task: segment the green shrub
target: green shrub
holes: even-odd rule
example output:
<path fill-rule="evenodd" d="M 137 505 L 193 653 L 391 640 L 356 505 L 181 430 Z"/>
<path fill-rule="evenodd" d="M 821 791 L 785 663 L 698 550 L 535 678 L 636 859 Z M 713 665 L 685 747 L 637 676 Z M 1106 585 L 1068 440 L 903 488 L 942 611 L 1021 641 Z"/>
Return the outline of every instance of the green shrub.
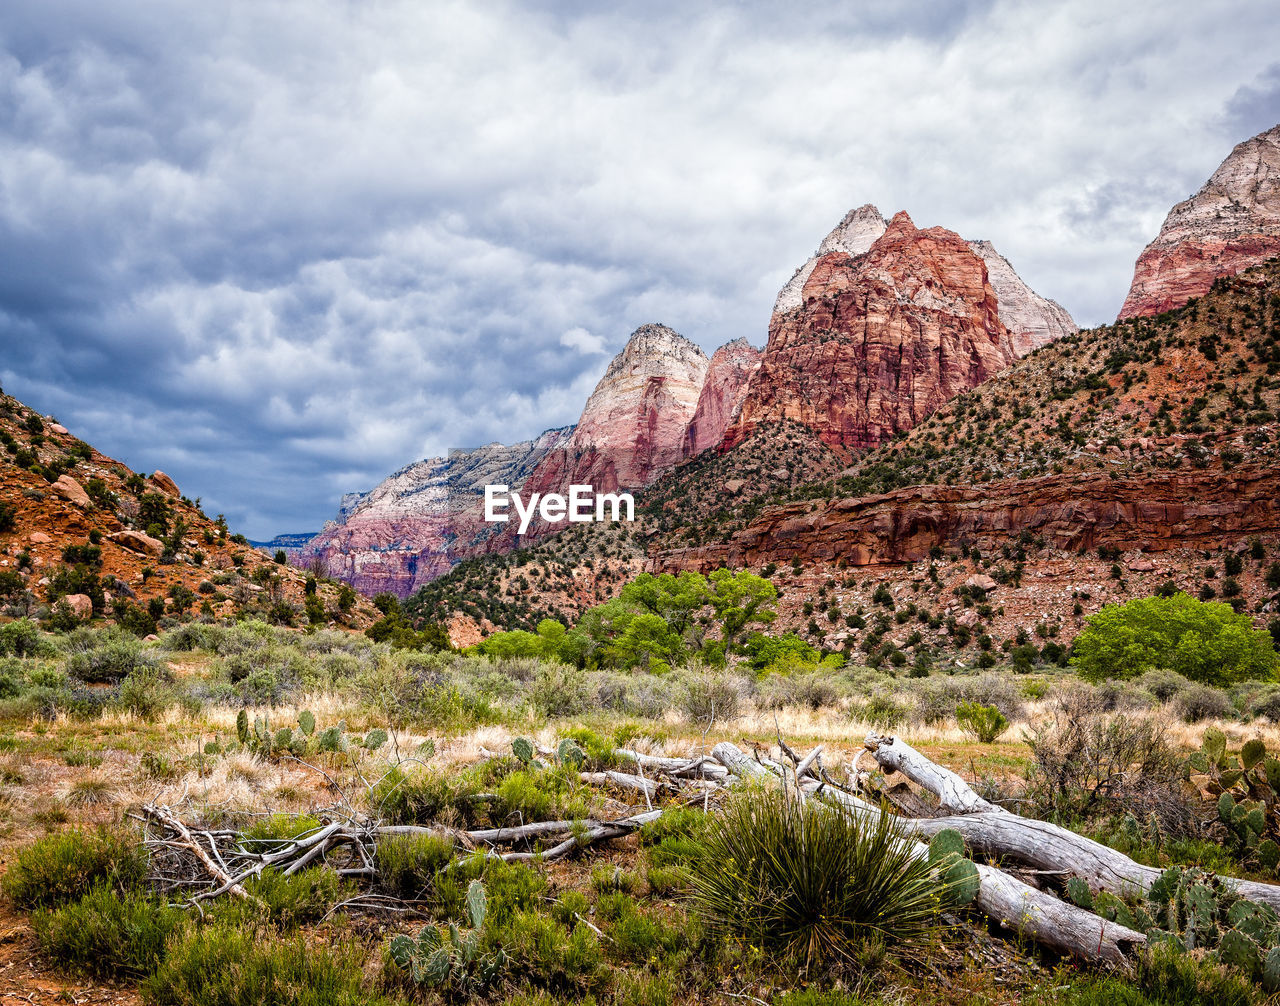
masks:
<path fill-rule="evenodd" d="M 48 651 L 49 647 L 43 641 L 37 624 L 29 619 L 24 618 L 0 625 L 0 656 L 11 656 L 23 657 L 36 656 Z"/>
<path fill-rule="evenodd" d="M 599 939 L 588 927 L 580 923 L 568 929 L 547 916 L 532 910 L 522 910 L 514 913 L 505 923 L 491 927 L 486 931 L 485 949 L 502 947 L 510 961 L 510 970 L 532 983 L 560 994 L 581 993 L 603 965 Z"/>
<path fill-rule="evenodd" d="M 395 835 L 382 839 L 378 844 L 375 857 L 379 881 L 395 896 L 407 899 L 420 899 L 432 885 L 437 871 L 453 859 L 455 852 L 454 842 L 442 835 L 422 834 L 418 835 Z"/>
<path fill-rule="evenodd" d="M 129 890 L 142 883 L 146 870 L 146 854 L 134 836 L 116 833 L 100 828 L 94 832 L 73 829 L 43 838 L 18 852 L 0 883 L 5 893 L 17 907 L 27 910 L 57 906 L 83 896 L 96 884 L 104 881 L 115 891 Z"/>
<path fill-rule="evenodd" d="M 265 904 L 267 916 L 279 926 L 288 927 L 319 920 L 337 903 L 352 896 L 354 885 L 344 881 L 332 868 L 316 867 L 287 876 L 280 870 L 266 870 L 259 876 L 251 879 L 245 883 L 246 890 Z M 238 909 L 252 903 L 227 901 L 228 906 Z"/>
<path fill-rule="evenodd" d="M 85 683 L 114 683 L 139 671 L 159 672 L 159 661 L 150 651 L 146 651 L 138 638 L 122 630 L 79 630 L 86 635 L 77 635 L 71 645 L 78 647 L 66 661 L 67 673 Z"/>
<path fill-rule="evenodd" d="M 962 702 L 957 706 L 956 713 L 957 724 L 962 731 L 977 738 L 980 743 L 992 743 L 1009 728 L 1009 720 L 994 706 L 985 706 L 976 702 Z"/>
<path fill-rule="evenodd" d="M 1254 628 L 1249 616 L 1237 613 L 1227 604 L 1199 601 L 1182 593 L 1169 597 L 1151 597 L 1131 600 L 1122 605 L 1109 605 L 1087 619 L 1085 627 L 1075 639 L 1072 661 L 1084 679 L 1095 683 L 1110 677 L 1133 678 L 1152 668 L 1170 669 L 1197 683 L 1221 686 L 1252 678 L 1273 678 L 1280 661 L 1267 632 Z"/>
<path fill-rule="evenodd" d="M 55 909 L 41 909 L 32 920 L 42 950 L 60 965 L 74 972 L 102 979 L 140 979 L 153 972 L 163 955 L 166 940 L 184 925 L 186 916 L 180 909 L 172 908 L 136 891 L 117 892 L 110 884 L 99 883 L 78 901 Z"/>
<path fill-rule="evenodd" d="M 363 988 L 363 950 L 356 941 L 341 941 L 327 948 L 309 947 L 300 936 L 282 939 L 248 928 L 215 923 L 191 928 L 171 945 L 156 972 L 141 984 L 144 997 L 156 1006 L 389 1006 L 388 1000 Z"/>
<path fill-rule="evenodd" d="M 760 792 L 741 794 L 730 801 L 722 815 L 710 822 L 697 859 L 691 866 L 692 906 L 709 930 L 775 952 L 782 952 L 808 964 L 851 960 L 859 942 L 877 938 L 910 954 L 939 929 L 945 891 L 928 863 L 916 857 L 910 844 L 887 814 L 871 825 L 848 811 L 812 800 L 800 806 L 773 788 Z"/>

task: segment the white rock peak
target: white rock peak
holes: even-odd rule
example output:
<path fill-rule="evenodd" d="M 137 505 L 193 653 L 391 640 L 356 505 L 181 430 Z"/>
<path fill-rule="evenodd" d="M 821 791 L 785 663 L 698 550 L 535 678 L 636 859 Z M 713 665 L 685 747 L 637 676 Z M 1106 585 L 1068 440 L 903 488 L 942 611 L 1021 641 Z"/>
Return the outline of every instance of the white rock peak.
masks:
<path fill-rule="evenodd" d="M 865 204 L 849 211 L 836 227 L 825 237 L 814 254 L 798 269 L 780 291 L 775 302 L 774 313 L 782 313 L 800 306 L 804 284 L 811 274 L 818 259 L 827 254 L 838 252 L 851 255 L 864 254 L 887 229 L 887 223 L 877 207 L 871 204 Z"/>

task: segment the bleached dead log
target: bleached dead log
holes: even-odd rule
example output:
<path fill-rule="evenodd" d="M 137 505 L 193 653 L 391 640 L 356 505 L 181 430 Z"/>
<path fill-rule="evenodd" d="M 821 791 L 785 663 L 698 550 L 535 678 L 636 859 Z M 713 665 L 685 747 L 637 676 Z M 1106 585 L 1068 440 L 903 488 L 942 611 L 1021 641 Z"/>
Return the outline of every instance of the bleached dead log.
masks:
<path fill-rule="evenodd" d="M 712 751 L 712 756 L 732 774 L 741 778 L 765 778 L 773 776 L 781 777 L 781 768 L 771 763 L 765 765 L 748 756 L 734 745 L 727 741 L 716 744 Z"/>
<path fill-rule="evenodd" d="M 979 888 L 973 904 L 984 915 L 1008 929 L 1059 954 L 1092 963 L 1125 964 L 1133 952 L 1147 942 L 1143 934 L 1112 922 L 1030 886 L 995 867 L 976 863 L 979 877 Z M 879 808 L 850 794 L 821 784 L 812 779 L 801 779 L 801 787 L 811 795 L 821 794 L 827 799 L 850 808 L 869 822 L 875 822 L 882 812 Z M 927 822 L 895 817 L 907 834 L 916 833 L 915 826 Z M 912 840 L 912 851 L 917 857 L 928 858 L 928 846 L 921 842 Z"/>
<path fill-rule="evenodd" d="M 663 787 L 663 783 L 640 776 L 612 770 L 602 772 L 592 773 L 579 773 L 580 780 L 592 785 L 602 786 L 609 783 L 644 794 L 648 799 L 657 796 Z"/>
<path fill-rule="evenodd" d="M 193 836 L 185 824 L 167 807 L 148 806 L 143 808 L 144 812 L 178 835 L 178 844 L 194 853 L 197 858 L 222 885 L 219 891 L 224 890 L 239 898 L 250 901 L 262 906 L 263 902 L 252 895 L 220 865 L 214 861 Z"/>
<path fill-rule="evenodd" d="M 616 749 L 614 755 L 620 759 L 634 762 L 638 765 L 667 775 L 678 776 L 695 776 L 700 775 L 706 778 L 722 780 L 728 776 L 728 770 L 708 757 L 682 758 L 650 755 L 625 749 Z"/>
<path fill-rule="evenodd" d="M 535 852 L 513 852 L 496 855 L 505 861 L 510 862 L 539 860 L 548 861 L 562 858 L 578 848 L 585 847 L 598 841 L 625 836 L 639 829 L 645 824 L 658 819 L 664 811 L 660 808 L 617 821 L 601 824 L 573 833 L 564 841 L 548 849 Z"/>
<path fill-rule="evenodd" d="M 1097 890 L 1105 890 L 1122 896 L 1149 889 L 1163 871 L 1136 862 L 1116 850 L 1057 825 L 1017 815 L 980 798 L 956 773 L 937 765 L 899 739 L 871 735 L 865 743 L 883 769 L 901 772 L 937 797 L 944 809 L 981 808 L 938 818 L 901 819 L 913 834 L 932 835 L 947 827 L 958 831 L 972 850 L 991 859 L 1007 858 L 1043 870 L 1070 872 Z M 1224 877 L 1220 878 L 1243 897 L 1280 910 L 1280 886 Z"/>
<path fill-rule="evenodd" d="M 811 767 L 816 763 L 820 764 L 819 759 L 824 747 L 821 743 L 795 765 L 795 776 L 797 779 L 802 778 L 808 773 Z"/>
<path fill-rule="evenodd" d="M 996 806 L 979 796 L 958 774 L 929 760 L 899 737 L 870 734 L 865 741 L 865 746 L 874 756 L 878 764 L 887 772 L 898 771 L 937 797 L 942 808 L 950 812 L 964 814 L 996 810 Z"/>

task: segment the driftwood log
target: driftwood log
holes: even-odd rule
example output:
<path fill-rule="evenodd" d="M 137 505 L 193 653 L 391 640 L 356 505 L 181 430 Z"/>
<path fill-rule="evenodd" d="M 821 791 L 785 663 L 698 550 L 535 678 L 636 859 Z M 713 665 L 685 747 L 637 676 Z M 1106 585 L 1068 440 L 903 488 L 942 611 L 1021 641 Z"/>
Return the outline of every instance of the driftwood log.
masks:
<path fill-rule="evenodd" d="M 905 820 L 912 833 L 928 836 L 948 827 L 958 831 L 973 850 L 988 858 L 1012 860 L 1040 870 L 1067 871 L 1085 881 L 1093 888 L 1124 896 L 1149 889 L 1164 871 L 1138 863 L 1118 851 L 1052 823 L 1022 817 L 982 799 L 959 775 L 933 762 L 898 737 L 871 734 L 864 745 L 885 772 L 899 772 L 937 798 L 941 809 L 951 816 Z M 1280 886 L 1223 877 L 1242 897 L 1280 909 Z"/>

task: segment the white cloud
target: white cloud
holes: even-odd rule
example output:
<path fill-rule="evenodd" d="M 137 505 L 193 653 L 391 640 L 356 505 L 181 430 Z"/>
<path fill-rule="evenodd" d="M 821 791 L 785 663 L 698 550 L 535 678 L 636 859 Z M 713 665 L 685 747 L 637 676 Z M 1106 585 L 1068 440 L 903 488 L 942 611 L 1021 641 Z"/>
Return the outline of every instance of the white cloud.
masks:
<path fill-rule="evenodd" d="M 1096 0 L 1059 4 L 986 3 L 893 5 L 892 14 L 854 12 L 781 19 L 769 4 L 651 5 L 643 16 L 587 5 L 308 1 L 220 4 L 10 0 L 0 30 L 0 352 L 7 389 L 75 421 L 80 435 L 144 468 L 157 463 L 256 536 L 317 525 L 332 511 L 336 471 L 362 489 L 409 460 L 459 444 L 521 439 L 573 421 L 608 355 L 642 322 L 663 321 L 709 349 L 739 335 L 762 345 L 774 293 L 849 207 L 867 202 L 994 242 L 1033 286 L 1091 324 L 1112 318 L 1124 296 L 1134 259 L 1169 207 L 1198 186 L 1239 138 L 1240 122 L 1277 121 L 1273 39 L 1280 22 L 1274 3 L 1238 0 L 1212 6 L 1177 0 L 1153 12 Z"/>
<path fill-rule="evenodd" d="M 574 349 L 583 354 L 600 354 L 606 351 L 604 339 L 600 336 L 592 334 L 582 327 L 575 327 L 561 334 L 559 342 L 561 346 Z"/>

